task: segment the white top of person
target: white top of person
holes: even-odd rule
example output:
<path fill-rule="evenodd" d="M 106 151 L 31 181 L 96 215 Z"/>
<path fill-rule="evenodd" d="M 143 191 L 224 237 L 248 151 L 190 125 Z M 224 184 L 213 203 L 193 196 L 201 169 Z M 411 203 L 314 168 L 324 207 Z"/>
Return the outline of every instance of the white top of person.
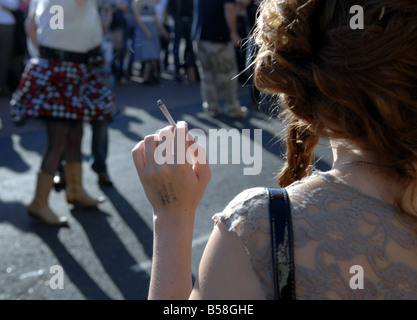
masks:
<path fill-rule="evenodd" d="M 85 6 L 79 6 L 75 0 L 32 0 L 29 12 L 35 12 L 35 19 L 38 26 L 37 34 L 39 44 L 51 48 L 73 52 L 84 53 L 97 47 L 101 46 L 103 34 L 99 13 L 98 12 L 96 0 L 86 0 Z"/>

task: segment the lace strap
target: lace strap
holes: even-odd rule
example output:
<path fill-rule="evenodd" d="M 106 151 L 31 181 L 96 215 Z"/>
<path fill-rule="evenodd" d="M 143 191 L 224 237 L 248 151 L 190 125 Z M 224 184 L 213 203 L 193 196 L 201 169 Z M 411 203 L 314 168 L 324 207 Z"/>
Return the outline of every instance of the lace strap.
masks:
<path fill-rule="evenodd" d="M 271 233 L 271 242 L 273 258 L 274 286 L 276 300 L 295 300 L 295 278 L 294 267 L 293 244 L 292 226 L 291 219 L 291 211 L 287 191 L 283 188 L 267 188 L 268 195 L 270 201 L 269 206 L 269 210 Z"/>

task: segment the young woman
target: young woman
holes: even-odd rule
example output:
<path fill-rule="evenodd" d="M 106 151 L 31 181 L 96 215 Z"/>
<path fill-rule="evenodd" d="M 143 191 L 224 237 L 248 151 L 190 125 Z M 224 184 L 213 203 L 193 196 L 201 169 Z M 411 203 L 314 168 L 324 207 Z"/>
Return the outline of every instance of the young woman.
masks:
<path fill-rule="evenodd" d="M 161 53 L 160 34 L 168 39 L 169 36 L 156 15 L 155 6 L 158 4 L 159 0 L 133 0 L 132 7 L 137 24 L 135 31 L 135 53 L 136 59 L 142 63 L 143 68 L 142 72 L 144 84 L 156 84 L 159 80 L 159 65 Z"/>
<path fill-rule="evenodd" d="M 117 112 L 114 96 L 101 80 L 100 74 L 103 61 L 101 52 L 102 28 L 95 0 L 73 0 L 69 1 L 49 0 L 36 0 L 31 3 L 30 12 L 26 24 L 28 35 L 39 52 L 39 58 L 34 58 L 29 61 L 23 74 L 19 85 L 11 99 L 11 111 L 14 118 L 29 117 L 44 120 L 47 132 L 48 143 L 38 176 L 35 196 L 27 211 L 30 216 L 51 225 L 63 225 L 67 223 L 66 218 L 57 215 L 48 207 L 48 197 L 53 184 L 53 177 L 64 154 L 66 162 L 67 198 L 68 203 L 94 206 L 103 201 L 103 198 L 95 199 L 87 195 L 82 186 L 81 142 L 83 133 L 83 120 L 103 120 L 111 117 Z"/>
<path fill-rule="evenodd" d="M 265 0 L 261 3 L 255 38 L 260 50 L 255 60 L 255 83 L 263 92 L 278 96 L 288 128 L 286 163 L 278 178 L 279 185 L 287 190 L 291 206 L 294 246 L 296 299 L 417 299 L 417 293 L 417 126 L 417 3 L 413 0 L 370 0 L 361 2 L 363 10 L 350 10 L 359 1 L 281 0 Z M 190 261 L 193 224 L 196 209 L 210 178 L 210 169 L 206 163 L 158 165 L 153 156 L 158 136 L 148 136 L 134 148 L 133 157 L 141 181 L 154 211 L 154 256 L 149 299 L 274 299 L 268 204 L 268 196 L 263 187 L 243 191 L 220 213 L 215 215 L 216 224 L 203 255 L 195 285 L 191 283 Z M 332 170 L 325 172 L 311 170 L 312 153 L 320 137 L 330 138 L 334 159 Z M 351 286 L 353 266 L 362 267 L 364 280 L 362 290 Z M 186 135 L 186 124 L 178 123 L 175 129 L 167 128 L 162 131 L 165 137 L 172 130 L 172 139 Z M 351 20 L 363 13 L 364 28 L 352 28 Z M 178 158 L 181 149 L 174 149 Z"/>

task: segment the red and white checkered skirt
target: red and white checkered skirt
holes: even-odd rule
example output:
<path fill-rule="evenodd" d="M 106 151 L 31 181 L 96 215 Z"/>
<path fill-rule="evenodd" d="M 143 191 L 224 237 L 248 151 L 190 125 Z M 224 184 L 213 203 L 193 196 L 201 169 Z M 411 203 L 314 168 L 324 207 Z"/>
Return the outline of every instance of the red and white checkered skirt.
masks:
<path fill-rule="evenodd" d="M 33 58 L 28 61 L 18 86 L 13 95 L 10 103 L 12 116 L 18 117 L 67 119 L 69 120 L 101 120 L 113 117 L 117 112 L 117 108 L 114 94 L 102 81 L 102 74 L 103 58 L 99 56 L 90 59 L 88 63 L 81 63 Z"/>

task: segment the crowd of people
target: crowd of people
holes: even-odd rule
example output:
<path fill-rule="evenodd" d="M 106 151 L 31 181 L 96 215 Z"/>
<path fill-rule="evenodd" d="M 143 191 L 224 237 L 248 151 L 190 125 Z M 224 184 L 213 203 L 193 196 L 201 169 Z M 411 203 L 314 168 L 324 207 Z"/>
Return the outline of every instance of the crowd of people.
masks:
<path fill-rule="evenodd" d="M 61 225 L 66 224 L 66 220 L 52 212 L 48 206 L 47 197 L 54 186 L 57 191 L 66 188 L 68 202 L 94 207 L 104 199 L 91 197 L 82 188 L 81 140 L 83 135 L 83 121 L 89 122 L 92 128 L 91 167 L 98 176 L 98 183 L 103 186 L 112 186 L 112 182 L 107 172 L 108 124 L 118 112 L 114 90 L 116 84 L 127 85 L 138 71 L 141 85 L 155 85 L 161 80 L 161 73 L 171 74 L 174 81 L 199 81 L 201 86 L 202 109 L 212 116 L 217 116 L 223 113 L 229 118 L 246 118 L 248 107 L 241 106 L 238 95 L 238 73 L 244 74 L 246 53 L 244 39 L 251 32 L 250 17 L 259 1 L 245 0 L 73 0 L 64 3 L 54 0 L 1 0 L 0 11 L 1 50 L 0 54 L 1 94 L 10 98 L 11 114 L 16 125 L 23 125 L 27 117 L 44 120 L 48 139 L 47 148 L 39 171 L 34 199 L 28 209 L 29 215 L 48 224 Z"/>
<path fill-rule="evenodd" d="M 102 50 L 106 58 L 107 83 L 112 89 L 116 83 L 124 85 L 129 83 L 132 75 L 138 75 L 139 82 L 146 85 L 157 85 L 163 72 L 176 81 L 198 81 L 203 78 L 203 84 L 210 80 L 210 75 L 206 76 L 201 74 L 205 70 L 200 66 L 207 62 L 202 56 L 204 52 L 193 47 L 193 40 L 208 40 L 199 38 L 201 30 L 193 30 L 193 26 L 204 18 L 226 19 L 228 23 L 220 23 L 221 28 L 205 27 L 212 31 L 234 34 L 235 50 L 233 57 L 236 61 L 236 74 L 240 74 L 238 79 L 242 84 L 248 81 L 246 70 L 249 53 L 246 40 L 254 24 L 254 14 L 260 0 L 240 0 L 232 1 L 235 7 L 231 17 L 224 17 L 223 8 L 217 9 L 219 17 L 213 16 L 214 10 L 200 10 L 195 8 L 213 4 L 207 1 L 179 0 L 94 0 L 97 4 L 103 30 Z M 17 86 L 26 61 L 30 57 L 38 54 L 31 43 L 26 43 L 27 32 L 24 25 L 31 0 L 1 0 L 0 5 L 0 75 L 0 95 L 9 97 Z M 209 107 L 211 115 L 217 115 L 217 106 Z M 222 5 L 231 1 L 218 1 Z M 219 42 L 229 41 L 228 36 Z M 180 48 L 184 42 L 184 51 Z"/>

